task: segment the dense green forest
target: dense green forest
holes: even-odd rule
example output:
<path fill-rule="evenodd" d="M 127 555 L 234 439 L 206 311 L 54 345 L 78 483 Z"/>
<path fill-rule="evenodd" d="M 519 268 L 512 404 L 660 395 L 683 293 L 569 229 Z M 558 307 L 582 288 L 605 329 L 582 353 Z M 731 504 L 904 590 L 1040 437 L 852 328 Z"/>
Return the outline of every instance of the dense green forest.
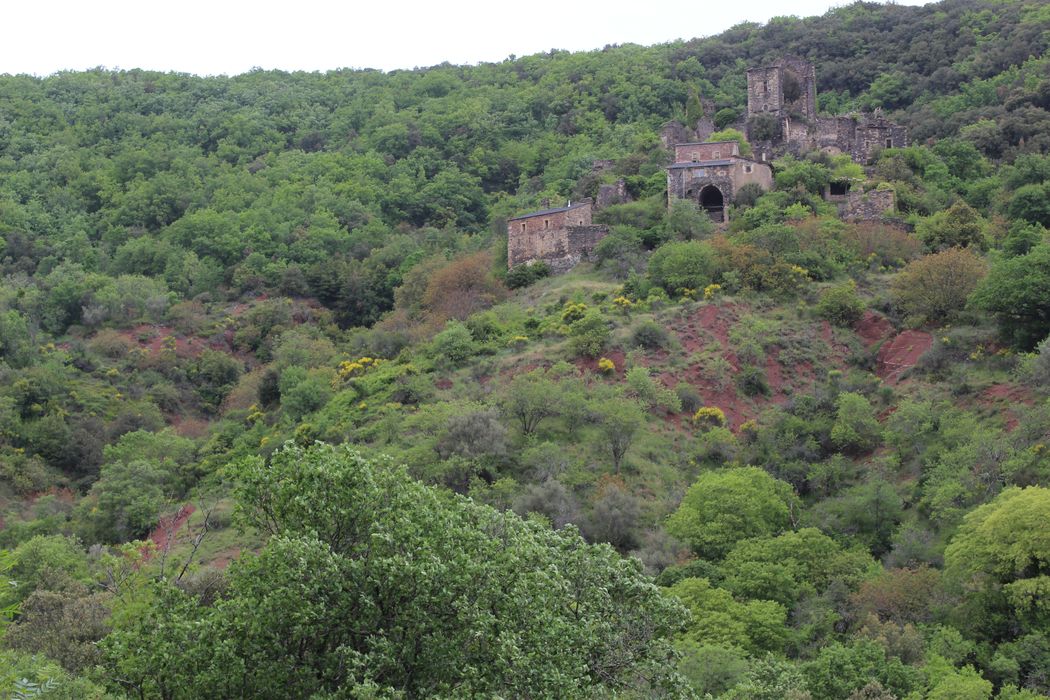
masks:
<path fill-rule="evenodd" d="M 858 2 L 819 17 L 740 25 L 714 38 L 404 71 L 254 72 L 230 78 L 102 69 L 40 77 L 0 75 L 0 578 L 0 694 L 14 698 L 599 698 L 706 697 L 733 700 L 1023 700 L 1050 696 L 1050 21 L 1042 0 L 947 0 L 919 8 Z M 667 202 L 662 125 L 708 113 L 719 129 L 744 126 L 747 70 L 790 53 L 815 64 L 822 114 L 877 110 L 908 127 L 910 147 L 883 149 L 867 168 L 819 152 L 774 161 L 775 189 L 742 192 L 720 229 L 690 202 Z M 622 177 L 630 199 L 596 214 L 611 229 L 589 261 L 564 276 L 507 266 L 506 220 L 549 201 L 577 200 Z M 845 223 L 822 195 L 829 182 L 894 190 L 898 212 L 880 221 Z"/>

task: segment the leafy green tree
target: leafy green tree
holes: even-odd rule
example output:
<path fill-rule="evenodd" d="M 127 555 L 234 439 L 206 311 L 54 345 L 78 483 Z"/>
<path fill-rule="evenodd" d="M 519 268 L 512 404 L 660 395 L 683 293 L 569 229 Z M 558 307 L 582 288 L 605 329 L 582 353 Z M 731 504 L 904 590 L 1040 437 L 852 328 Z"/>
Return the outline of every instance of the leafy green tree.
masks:
<path fill-rule="evenodd" d="M 702 211 L 694 200 L 680 199 L 674 199 L 671 203 L 667 213 L 667 219 L 666 224 L 669 232 L 676 238 L 686 240 L 701 239 L 710 235 L 714 229 L 711 219 Z"/>
<path fill-rule="evenodd" d="M 444 329 L 434 337 L 431 346 L 431 353 L 434 357 L 448 362 L 451 366 L 455 367 L 462 364 L 478 351 L 473 337 L 465 325 L 458 321 L 449 321 Z"/>
<path fill-rule="evenodd" d="M 763 470 L 753 467 L 742 467 L 704 473 L 687 491 L 680 506 L 669 519 L 667 525 L 668 532 L 691 546 L 696 553 L 704 558 L 719 559 L 729 552 L 735 543 L 747 538 L 777 534 L 791 525 L 797 499 L 790 485 L 773 478 Z"/>
<path fill-rule="evenodd" d="M 680 600 L 692 612 L 692 620 L 685 634 L 686 639 L 698 645 L 711 645 L 727 648 L 737 648 L 752 654 L 763 651 L 780 651 L 787 639 L 786 623 L 787 613 L 785 608 L 776 602 L 757 600 L 742 603 L 735 600 L 730 592 L 713 586 L 705 578 L 686 578 L 670 587 L 669 592 Z"/>
<path fill-rule="evenodd" d="M 852 392 L 843 392 L 836 400 L 836 415 L 830 436 L 836 447 L 844 451 L 857 453 L 866 452 L 874 448 L 880 440 L 882 429 L 875 415 L 875 411 L 866 397 Z"/>
<path fill-rule="evenodd" d="M 557 384 L 542 370 L 536 369 L 515 376 L 501 393 L 497 400 L 501 412 L 510 420 L 517 422 L 524 437 L 534 433 L 545 419 L 558 415 L 560 411 L 558 399 L 559 392 Z"/>
<path fill-rule="evenodd" d="M 987 264 L 971 250 L 954 248 L 928 255 L 914 261 L 898 274 L 891 284 L 892 295 L 897 306 L 916 322 L 930 321 L 939 322 L 955 318 L 965 306 L 968 297 L 978 286 L 987 271 Z"/>
<path fill-rule="evenodd" d="M 177 474 L 156 461 L 141 459 L 128 462 L 116 462 L 103 465 L 99 479 L 93 484 L 90 492 L 78 505 L 75 517 L 82 526 L 83 536 L 93 542 L 116 543 L 146 536 L 156 525 L 161 511 L 174 497 L 179 490 Z"/>
<path fill-rule="evenodd" d="M 971 247 L 981 251 L 988 247 L 987 223 L 979 212 L 961 200 L 945 210 L 923 220 L 916 226 L 916 234 L 930 251 L 941 251 L 955 247 L 965 248 Z"/>
<path fill-rule="evenodd" d="M 862 688 L 872 680 L 876 680 L 884 687 L 900 698 L 920 688 L 923 681 L 921 672 L 918 668 L 904 664 L 899 659 L 888 656 L 883 646 L 871 640 L 855 640 L 848 645 L 834 642 L 822 648 L 815 659 L 803 665 L 803 672 L 814 700 L 833 700 L 847 697 L 853 692 Z"/>
<path fill-rule="evenodd" d="M 970 623 L 986 633 L 1006 632 L 995 628 L 1019 623 L 1032 629 L 1044 629 L 1050 621 L 1050 607 L 1047 594 L 1050 589 L 1050 574 L 1045 563 L 1050 561 L 1050 544 L 1045 536 L 1045 523 L 1050 514 L 1050 489 L 1034 486 L 1022 489 L 1010 488 L 1005 490 L 991 502 L 977 508 L 966 515 L 956 535 L 945 550 L 946 574 L 967 587 L 969 602 L 977 608 L 978 616 L 971 618 Z M 1004 611 L 1008 611 L 1008 617 L 1001 616 Z"/>
<path fill-rule="evenodd" d="M 229 588 L 212 607 L 160 582 L 151 603 L 140 614 L 123 618 L 104 642 L 105 674 L 112 686 L 131 685 L 143 697 L 191 697 L 218 692 L 256 697 L 304 697 L 348 691 L 361 696 L 432 696 L 449 694 L 579 696 L 627 691 L 683 697 L 685 689 L 671 669 L 669 636 L 681 628 L 683 609 L 644 578 L 638 563 L 620 558 L 609 546 L 589 546 L 571 529 L 558 530 L 424 487 L 387 462 L 372 462 L 349 450 L 319 444 L 306 449 L 288 446 L 274 454 L 270 465 L 253 458 L 233 466 L 240 519 L 271 538 L 258 556 L 246 557 L 231 567 Z"/>
<path fill-rule="evenodd" d="M 613 462 L 614 472 L 619 473 L 623 460 L 634 441 L 639 431 L 645 424 L 645 415 L 636 402 L 630 400 L 622 399 L 609 402 L 603 402 L 600 411 L 599 425 L 602 442 L 606 445 Z"/>
<path fill-rule="evenodd" d="M 1018 346 L 1028 350 L 1050 333 L 1050 244 L 1044 243 L 1033 248 L 1025 255 L 1000 260 L 993 264 L 987 276 L 972 294 L 971 302 L 976 308 L 994 313 L 1003 332 Z"/>
<path fill-rule="evenodd" d="M 1046 183 L 1024 185 L 1015 191 L 1007 206 L 1007 212 L 1011 218 L 1023 220 L 1032 223 L 1039 224 L 1045 227 L 1050 227 L 1050 184 Z"/>
<path fill-rule="evenodd" d="M 774 600 L 788 607 L 802 598 L 823 592 L 834 581 L 854 587 L 863 579 L 873 573 L 875 563 L 867 554 L 844 549 L 832 539 L 811 527 L 770 538 L 757 538 L 741 541 L 727 555 L 720 568 L 724 578 L 722 586 L 735 594 L 746 598 Z"/>
<path fill-rule="evenodd" d="M 649 261 L 648 273 L 654 284 L 664 288 L 669 294 L 680 294 L 683 289 L 696 290 L 701 289 L 711 282 L 715 268 L 714 252 L 708 243 L 696 241 L 669 242 L 654 251 Z"/>

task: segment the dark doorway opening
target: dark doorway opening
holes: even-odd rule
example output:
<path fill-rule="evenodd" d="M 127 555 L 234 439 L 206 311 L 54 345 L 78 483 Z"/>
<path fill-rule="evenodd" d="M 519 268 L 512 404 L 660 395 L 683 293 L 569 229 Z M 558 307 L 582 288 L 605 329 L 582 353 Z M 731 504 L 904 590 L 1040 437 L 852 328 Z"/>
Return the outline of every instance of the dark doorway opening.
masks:
<path fill-rule="evenodd" d="M 716 187 L 712 185 L 707 185 L 700 192 L 699 198 L 701 207 L 705 210 L 714 222 L 724 222 L 724 199 L 720 190 Z"/>
<path fill-rule="evenodd" d="M 834 181 L 830 183 L 830 189 L 829 194 L 832 196 L 846 196 L 850 188 L 850 182 Z"/>

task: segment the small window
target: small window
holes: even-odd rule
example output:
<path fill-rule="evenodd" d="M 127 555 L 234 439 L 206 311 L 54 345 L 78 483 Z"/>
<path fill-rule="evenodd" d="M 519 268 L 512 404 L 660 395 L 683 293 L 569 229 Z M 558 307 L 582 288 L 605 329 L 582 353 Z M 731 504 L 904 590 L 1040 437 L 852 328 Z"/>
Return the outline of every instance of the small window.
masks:
<path fill-rule="evenodd" d="M 521 231 L 524 232 L 526 231 L 526 224 L 527 223 L 523 222 L 521 224 Z"/>
<path fill-rule="evenodd" d="M 549 226 L 550 222 L 549 219 L 545 219 L 544 221 L 544 225 L 545 229 L 550 227 Z"/>
<path fill-rule="evenodd" d="M 713 154 L 713 159 L 717 160 L 718 159 L 722 156 L 721 155 L 719 151 L 715 151 Z"/>
<path fill-rule="evenodd" d="M 699 162 L 699 156 L 698 152 L 694 152 L 691 154 L 691 158 L 692 162 Z"/>
<path fill-rule="evenodd" d="M 744 172 L 747 173 L 751 173 L 752 171 L 752 166 L 750 165 L 745 165 L 744 168 Z"/>
<path fill-rule="evenodd" d="M 763 81 L 763 93 L 768 93 L 768 81 Z"/>
<path fill-rule="evenodd" d="M 888 137 L 885 141 L 885 147 L 888 148 L 892 148 L 892 139 Z"/>

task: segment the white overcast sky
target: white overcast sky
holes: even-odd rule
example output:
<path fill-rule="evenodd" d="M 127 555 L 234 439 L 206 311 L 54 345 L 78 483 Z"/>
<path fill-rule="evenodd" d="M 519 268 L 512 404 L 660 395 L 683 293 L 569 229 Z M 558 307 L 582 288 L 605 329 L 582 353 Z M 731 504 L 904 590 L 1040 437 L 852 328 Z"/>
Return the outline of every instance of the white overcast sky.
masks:
<path fill-rule="evenodd" d="M 78 70 L 95 67 L 168 70 L 207 75 L 242 73 L 255 67 L 291 70 L 324 70 L 347 67 L 389 70 L 427 66 L 446 61 L 457 64 L 499 61 L 512 54 L 522 56 L 552 49 L 585 50 L 621 43 L 651 44 L 716 34 L 743 21 L 764 22 L 779 15 L 814 16 L 845 3 L 828 0 L 727 0 L 643 0 L 592 2 L 557 0 L 523 0 L 511 3 L 471 0 L 378 0 L 330 2 L 315 0 L 286 0 L 282 2 L 230 0 L 8 0 L 3 3 L 0 37 L 0 73 L 45 75 L 61 70 Z M 898 4 L 922 5 L 924 0 L 901 0 Z"/>

